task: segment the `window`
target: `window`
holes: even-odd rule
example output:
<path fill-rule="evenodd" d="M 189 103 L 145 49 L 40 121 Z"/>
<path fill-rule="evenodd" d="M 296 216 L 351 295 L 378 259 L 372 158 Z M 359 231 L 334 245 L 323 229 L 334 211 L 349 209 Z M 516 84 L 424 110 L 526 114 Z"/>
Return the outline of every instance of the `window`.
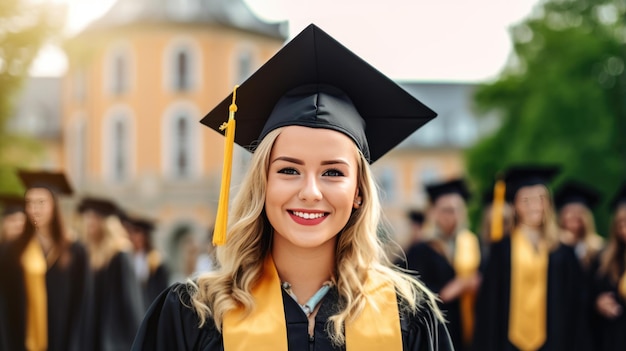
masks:
<path fill-rule="evenodd" d="M 75 182 L 80 183 L 84 178 L 87 165 L 86 163 L 87 147 L 86 136 L 87 131 L 86 118 L 79 116 L 75 118 L 75 122 L 71 124 L 70 140 L 72 141 L 69 146 L 70 158 L 72 161 L 72 174 Z"/>
<path fill-rule="evenodd" d="M 201 168 L 201 158 L 202 148 L 200 142 L 199 128 L 193 128 L 194 124 L 200 114 L 197 108 L 192 103 L 179 101 L 167 108 L 164 115 L 162 131 L 162 167 L 163 171 L 169 178 L 177 180 L 184 180 L 193 178 L 199 175 Z"/>
<path fill-rule="evenodd" d="M 189 77 L 189 60 L 187 52 L 183 51 L 179 51 L 176 57 L 176 68 L 175 73 L 176 71 L 175 82 L 175 87 L 177 91 L 185 91 L 189 90 L 190 86 Z"/>
<path fill-rule="evenodd" d="M 130 110 L 125 107 L 115 107 L 104 119 L 105 126 L 102 140 L 103 160 L 104 164 L 103 169 L 106 179 L 114 183 L 124 183 L 129 181 L 134 170 L 134 128 L 132 116 Z"/>
<path fill-rule="evenodd" d="M 165 90 L 169 92 L 189 92 L 198 89 L 201 83 L 199 77 L 202 77 L 200 64 L 202 60 L 200 48 L 192 38 L 181 37 L 172 41 L 164 51 L 163 68 L 163 85 Z"/>
<path fill-rule="evenodd" d="M 377 175 L 377 181 L 379 185 L 381 202 L 385 203 L 389 203 L 395 200 L 396 196 L 396 186 L 395 188 L 396 181 L 394 172 L 392 168 L 387 167 L 380 170 Z"/>
<path fill-rule="evenodd" d="M 252 52 L 248 49 L 243 49 L 245 50 L 240 51 L 237 57 L 237 61 L 236 66 L 237 71 L 236 75 L 237 79 L 237 83 L 239 84 L 246 80 L 252 74 L 253 56 Z"/>
<path fill-rule="evenodd" d="M 105 86 L 105 91 L 114 96 L 121 96 L 130 92 L 134 75 L 132 53 L 129 45 L 122 43 L 116 44 L 110 49 L 105 62 L 105 74 L 104 78 Z"/>

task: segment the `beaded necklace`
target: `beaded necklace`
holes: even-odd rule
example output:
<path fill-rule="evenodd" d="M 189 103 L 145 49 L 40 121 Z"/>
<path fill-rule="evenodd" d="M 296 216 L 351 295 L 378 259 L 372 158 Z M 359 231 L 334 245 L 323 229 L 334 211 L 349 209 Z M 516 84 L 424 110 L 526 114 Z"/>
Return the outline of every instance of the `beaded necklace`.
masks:
<path fill-rule="evenodd" d="M 333 284 L 331 281 L 326 281 L 318 291 L 303 305 L 299 304 L 296 295 L 292 292 L 291 284 L 287 282 L 283 282 L 281 285 L 283 289 L 287 292 L 300 307 L 307 317 L 309 317 L 319 303 L 331 288 Z"/>

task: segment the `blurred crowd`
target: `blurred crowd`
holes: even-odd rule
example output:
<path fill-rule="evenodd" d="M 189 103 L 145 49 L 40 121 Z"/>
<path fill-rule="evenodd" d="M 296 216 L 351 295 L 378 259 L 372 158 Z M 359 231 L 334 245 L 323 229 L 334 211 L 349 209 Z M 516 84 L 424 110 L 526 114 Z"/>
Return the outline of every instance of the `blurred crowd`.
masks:
<path fill-rule="evenodd" d="M 626 346 L 626 232 L 626 184 L 616 186 L 610 204 L 613 214 L 609 234 L 597 234 L 592 210 L 604 201 L 592 185 L 569 180 L 553 191 L 549 186 L 559 168 L 524 165 L 509 169 L 503 178 L 496 181 L 493 190 L 481 196 L 483 207 L 478 233 L 470 232 L 467 207 L 468 201 L 473 195 L 463 177 L 424 186 L 429 198 L 429 208 L 409 210 L 410 240 L 394 253 L 396 267 L 414 272 L 439 297 L 456 350 L 623 350 Z M 24 196 L 1 195 L 0 263 L 0 350 L 129 350 L 143 316 L 157 296 L 171 284 L 215 268 L 212 244 L 187 252 L 184 273 L 173 274 L 162 254 L 152 245 L 157 220 L 126 209 L 109 198 L 82 197 L 75 209 L 78 225 L 64 223 L 58 200 L 73 193 L 64 173 L 20 171 L 18 175 L 27 189 Z"/>

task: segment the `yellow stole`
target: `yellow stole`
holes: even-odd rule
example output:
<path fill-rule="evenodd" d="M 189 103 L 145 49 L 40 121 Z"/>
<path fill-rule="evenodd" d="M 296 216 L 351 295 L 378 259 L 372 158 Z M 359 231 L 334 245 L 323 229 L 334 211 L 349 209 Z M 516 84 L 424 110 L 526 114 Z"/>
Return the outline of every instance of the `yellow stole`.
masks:
<path fill-rule="evenodd" d="M 46 278 L 47 265 L 46 260 L 40 245 L 35 236 L 27 245 L 24 250 L 21 257 L 21 261 L 24 273 L 24 279 L 26 298 L 26 335 L 25 346 L 28 351 L 45 351 L 48 345 L 47 312 L 47 301 Z"/>
<path fill-rule="evenodd" d="M 545 242 L 541 239 L 537 251 L 520 230 L 515 230 L 511 237 L 511 287 L 509 325 L 508 337 L 510 342 L 522 351 L 538 350 L 546 341 L 547 289 L 549 250 Z"/>
<path fill-rule="evenodd" d="M 455 252 L 453 260 L 453 266 L 457 277 L 468 278 L 477 272 L 480 264 L 480 246 L 477 237 L 471 232 L 467 230 L 463 230 L 457 234 L 455 242 Z M 461 320 L 463 340 L 466 345 L 470 344 L 472 339 L 474 327 L 474 306 L 476 297 L 474 292 L 467 292 L 462 294 L 460 298 Z"/>
<path fill-rule="evenodd" d="M 257 350 L 262 351 L 288 351 L 287 330 L 283 306 L 281 284 L 272 258 L 269 254 L 264 263 L 264 272 L 260 282 L 251 290 L 255 303 L 254 309 L 246 315 L 242 308 L 230 311 L 224 317 L 222 329 L 225 351 Z M 365 284 L 366 304 L 363 310 L 355 320 L 346 323 L 345 327 L 346 343 L 346 350 L 402 350 L 402 338 L 399 314 L 394 286 L 380 273 L 370 272 L 369 278 Z"/>

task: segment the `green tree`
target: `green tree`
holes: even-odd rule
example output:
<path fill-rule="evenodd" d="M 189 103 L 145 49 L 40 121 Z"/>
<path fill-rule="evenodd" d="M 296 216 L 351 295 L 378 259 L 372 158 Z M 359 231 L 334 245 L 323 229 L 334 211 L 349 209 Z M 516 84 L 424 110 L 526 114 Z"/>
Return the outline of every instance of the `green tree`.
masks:
<path fill-rule="evenodd" d="M 0 5 L 0 192 L 16 192 L 20 187 L 14 171 L 16 167 L 23 166 L 29 155 L 36 151 L 36 143 L 28 138 L 10 133 L 7 129 L 7 122 L 12 114 L 16 99 L 19 95 L 24 80 L 34 59 L 43 45 L 58 36 L 62 27 L 64 15 L 58 6 L 51 6 L 29 0 L 1 0 Z"/>
<path fill-rule="evenodd" d="M 607 201 L 596 213 L 599 231 L 604 234 L 608 227 L 609 216 L 606 204 L 626 176 L 626 76 L 624 72 L 626 28 L 623 18 L 626 14 L 626 2 L 618 0 L 551 0 L 541 3 L 532 17 L 512 29 L 513 54 L 509 64 L 497 80 L 479 87 L 475 97 L 479 112 L 496 112 L 501 118 L 501 127 L 492 134 L 467 151 L 468 172 L 478 191 L 484 191 L 492 185 L 496 174 L 511 164 L 526 162 L 560 164 L 563 171 L 556 184 L 567 177 L 591 183 L 602 191 Z M 472 215 L 475 219 L 480 209 L 475 208 Z"/>

